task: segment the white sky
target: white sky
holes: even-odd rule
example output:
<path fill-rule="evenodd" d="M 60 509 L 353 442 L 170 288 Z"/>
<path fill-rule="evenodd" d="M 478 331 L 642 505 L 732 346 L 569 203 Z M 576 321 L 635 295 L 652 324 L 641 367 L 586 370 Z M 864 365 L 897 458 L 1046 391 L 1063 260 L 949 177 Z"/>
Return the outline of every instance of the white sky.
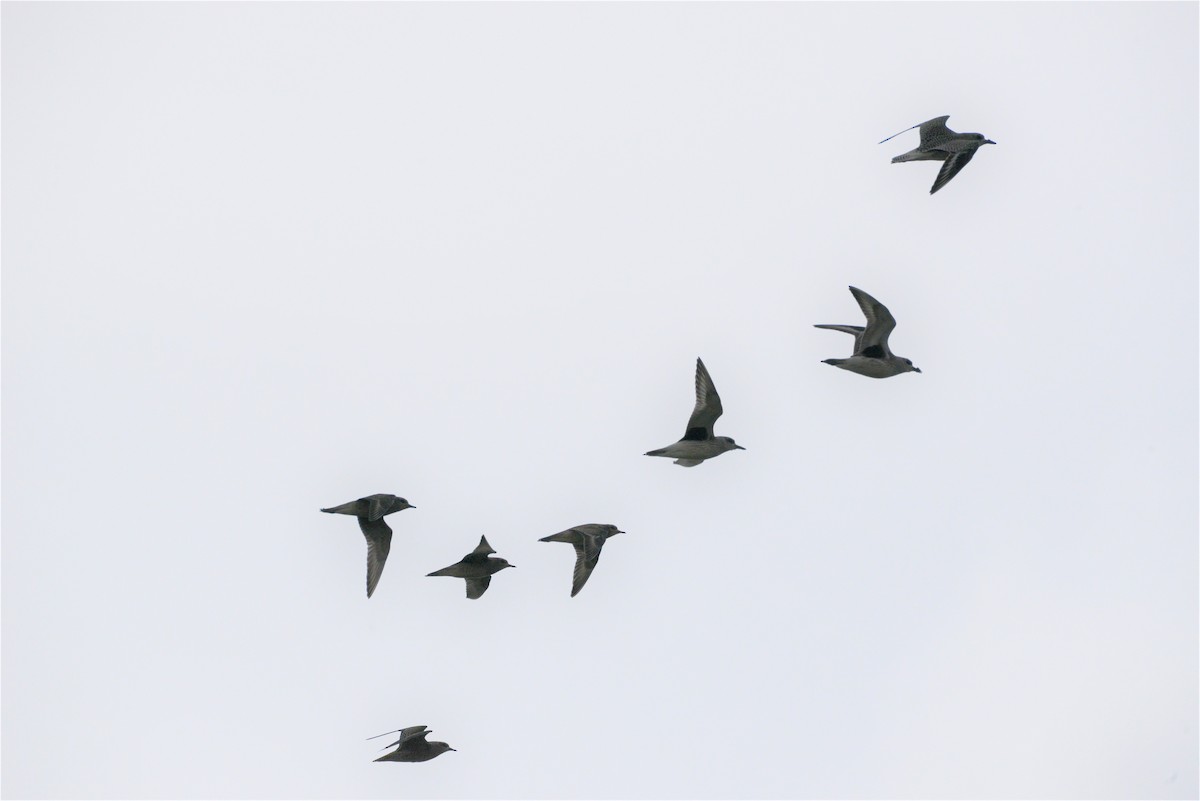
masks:
<path fill-rule="evenodd" d="M 1197 797 L 1197 771 L 1197 4 L 58 4 L 3 4 L 3 792 L 6 797 L 622 798 L 799 797 Z M 900 321 L 891 345 L 925 371 L 876 382 L 819 363 L 849 353 L 850 337 L 810 325 L 861 321 L 848 283 L 876 295 Z M 683 434 L 697 355 L 706 361 L 727 409 L 716 429 L 747 447 L 690 470 L 640 455 Z M 918 143 L 915 131 L 879 146 L 885 135 L 945 113 L 951 127 L 995 139 L 944 190 L 928 196 L 938 165 L 888 163 Z M 365 544 L 353 520 L 316 511 L 376 491 L 402 494 L 419 508 L 392 516 L 393 552 L 374 598 L 364 598 Z M 584 521 L 620 525 L 585 590 L 570 599 L 572 549 L 536 539 Z M 472 550 L 482 533 L 511 562 L 480 601 L 466 601 L 462 582 L 423 577 Z M 420 765 L 374 764 L 380 731 L 424 723 L 459 751 Z"/>

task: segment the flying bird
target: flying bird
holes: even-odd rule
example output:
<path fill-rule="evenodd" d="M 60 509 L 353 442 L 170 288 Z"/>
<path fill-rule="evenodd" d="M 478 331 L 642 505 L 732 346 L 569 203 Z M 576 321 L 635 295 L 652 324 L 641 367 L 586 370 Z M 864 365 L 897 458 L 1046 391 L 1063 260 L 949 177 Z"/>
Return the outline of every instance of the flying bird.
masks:
<path fill-rule="evenodd" d="M 734 449 L 745 449 L 729 437 L 715 437 L 713 433 L 714 424 L 723 412 L 722 404 L 714 384 L 702 360 L 698 357 L 695 378 L 696 404 L 689 420 L 685 434 L 679 441 L 666 447 L 646 452 L 646 456 L 660 456 L 675 459 L 675 464 L 687 467 L 695 466 L 708 459 Z"/>
<path fill-rule="evenodd" d="M 813 327 L 840 331 L 854 335 L 855 341 L 852 356 L 846 359 L 826 359 L 822 362 L 873 378 L 884 378 L 907 372 L 921 372 L 910 360 L 893 355 L 888 346 L 888 337 L 896 325 L 896 320 L 885 306 L 865 292 L 850 285 L 850 290 L 860 306 L 867 320 L 867 327 L 848 325 L 818 324 Z"/>
<path fill-rule="evenodd" d="M 477 599 L 488 589 L 492 575 L 508 567 L 515 567 L 502 558 L 491 557 L 490 554 L 496 553 L 487 542 L 486 536 L 482 536 L 478 546 L 457 563 L 426 575 L 430 576 L 448 576 L 466 579 L 466 598 Z"/>
<path fill-rule="evenodd" d="M 367 598 L 371 597 L 379 581 L 390 550 L 392 530 L 383 519 L 385 515 L 411 508 L 415 508 L 404 498 L 389 494 L 375 494 L 337 506 L 320 509 L 324 513 L 342 514 L 356 516 L 368 545 L 367 568 Z"/>
<path fill-rule="evenodd" d="M 421 762 L 430 760 L 447 751 L 456 751 L 444 742 L 430 742 L 425 739 L 431 733 L 426 726 L 422 725 L 384 733 L 367 739 L 373 739 L 394 733 L 400 733 L 400 739 L 384 748 L 390 748 L 394 746 L 398 746 L 395 751 L 375 759 L 375 762 L 383 761 L 404 762 Z"/>
<path fill-rule="evenodd" d="M 571 597 L 575 596 L 583 587 L 597 564 L 602 547 L 608 538 L 625 532 L 618 530 L 614 524 L 582 524 L 561 532 L 539 539 L 540 542 L 561 542 L 573 544 L 576 554 L 576 561 L 574 570 Z"/>
<path fill-rule="evenodd" d="M 929 193 L 934 194 L 963 169 L 983 144 L 997 144 L 978 133 L 960 133 L 950 130 L 945 124 L 950 115 L 945 115 L 911 127 L 920 129 L 920 142 L 917 148 L 893 158 L 892 163 L 926 160 L 938 160 L 944 163 Z M 897 134 L 879 143 L 881 144 L 901 134 Z"/>

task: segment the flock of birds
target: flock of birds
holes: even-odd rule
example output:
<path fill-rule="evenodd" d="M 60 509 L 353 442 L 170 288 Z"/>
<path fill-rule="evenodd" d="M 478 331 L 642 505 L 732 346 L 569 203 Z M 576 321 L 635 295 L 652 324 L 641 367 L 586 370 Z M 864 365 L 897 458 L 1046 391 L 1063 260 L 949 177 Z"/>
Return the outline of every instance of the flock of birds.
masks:
<path fill-rule="evenodd" d="M 893 355 L 887 341 L 897 322 L 887 307 L 861 289 L 851 286 L 850 290 L 866 319 L 866 325 L 818 324 L 814 327 L 850 333 L 855 338 L 850 357 L 824 359 L 824 363 L 871 378 L 887 378 L 907 372 L 921 372 L 909 359 Z M 695 378 L 696 402 L 683 437 L 671 445 L 646 452 L 647 456 L 672 458 L 677 465 L 692 467 L 731 450 L 746 450 L 729 437 L 714 435 L 714 425 L 723 412 L 720 396 L 704 363 L 698 357 Z M 921 123 L 883 140 L 881 144 L 913 128 L 920 128 L 920 145 L 909 152 L 893 157 L 892 163 L 927 160 L 944 162 L 929 193 L 936 193 L 963 169 L 982 145 L 996 143 L 977 133 L 957 133 L 946 127 L 947 115 Z M 320 511 L 355 516 L 367 542 L 367 597 L 371 597 L 377 587 L 390 549 L 393 532 L 383 517 L 413 507 L 405 498 L 389 494 L 375 494 Z M 538 539 L 542 542 L 561 542 L 573 545 L 576 557 L 570 596 L 579 594 L 596 567 L 603 546 L 610 537 L 623 533 L 613 524 L 588 523 Z M 456 563 L 427 574 L 430 578 L 446 576 L 465 579 L 467 599 L 478 599 L 487 591 L 493 575 L 514 565 L 499 557 L 483 535 L 477 547 Z M 367 739 L 399 734 L 399 739 L 385 747 L 395 749 L 374 762 L 424 762 L 452 749 L 447 743 L 427 740 L 430 730 L 421 724 L 387 732 Z"/>

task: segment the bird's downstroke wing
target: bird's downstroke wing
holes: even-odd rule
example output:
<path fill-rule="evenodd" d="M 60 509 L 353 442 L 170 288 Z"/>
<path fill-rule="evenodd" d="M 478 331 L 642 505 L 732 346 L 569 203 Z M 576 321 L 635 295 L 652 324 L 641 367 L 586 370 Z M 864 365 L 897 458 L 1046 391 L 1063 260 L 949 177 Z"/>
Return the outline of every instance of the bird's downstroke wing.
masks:
<path fill-rule="evenodd" d="M 950 130 L 945 124 L 950 115 L 946 115 L 929 120 L 921 124 L 919 129 L 920 137 L 920 149 L 936 148 L 940 144 L 956 135 L 954 131 Z"/>
<path fill-rule="evenodd" d="M 373 521 L 365 517 L 358 517 L 359 524 L 368 544 L 367 565 L 367 597 L 371 597 L 379 581 L 390 550 L 390 545 L 393 531 L 383 519 Z"/>
<path fill-rule="evenodd" d="M 466 597 L 469 599 L 477 599 L 482 596 L 489 586 L 491 580 L 490 576 L 478 578 L 466 578 Z"/>
<path fill-rule="evenodd" d="M 701 359 L 698 358 L 695 378 L 696 404 L 689 421 L 683 440 L 703 440 L 712 439 L 714 422 L 724 413 L 721 401 L 711 377 Z"/>
<path fill-rule="evenodd" d="M 861 335 L 856 340 L 856 354 L 876 358 L 890 358 L 891 354 L 887 344 L 888 338 L 896 325 L 896 321 L 888 309 L 867 293 L 851 285 L 850 290 L 858 303 L 867 321 L 867 325 Z"/>
<path fill-rule="evenodd" d="M 977 149 L 956 152 L 944 161 L 937 177 L 930 190 L 930 194 L 935 193 L 959 173 L 973 157 Z"/>
<path fill-rule="evenodd" d="M 593 537 L 584 537 L 580 543 L 575 544 L 576 561 L 573 573 L 573 581 L 571 594 L 572 598 L 581 590 L 588 580 L 598 561 L 603 542 L 602 538 L 598 543 Z"/>

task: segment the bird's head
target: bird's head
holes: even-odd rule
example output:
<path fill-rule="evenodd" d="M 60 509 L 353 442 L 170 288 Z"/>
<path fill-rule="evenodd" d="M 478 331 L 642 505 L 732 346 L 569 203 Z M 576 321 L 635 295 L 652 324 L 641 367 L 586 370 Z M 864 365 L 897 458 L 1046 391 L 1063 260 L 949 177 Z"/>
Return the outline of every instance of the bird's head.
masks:
<path fill-rule="evenodd" d="M 730 447 L 727 449 L 738 449 L 745 450 L 745 448 L 739 445 L 737 445 L 733 439 L 729 437 L 719 437 L 720 440 L 728 445 Z"/>

